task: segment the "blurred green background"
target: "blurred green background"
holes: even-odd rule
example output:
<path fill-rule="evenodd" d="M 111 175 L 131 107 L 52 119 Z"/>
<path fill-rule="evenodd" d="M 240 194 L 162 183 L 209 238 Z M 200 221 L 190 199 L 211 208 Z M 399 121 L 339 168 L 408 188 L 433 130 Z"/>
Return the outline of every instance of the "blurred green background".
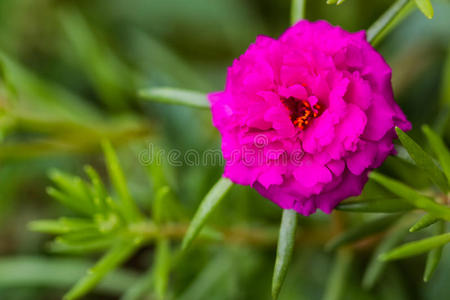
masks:
<path fill-rule="evenodd" d="M 189 149 L 203 151 L 220 148 L 219 135 L 212 126 L 209 112 L 146 102 L 137 97 L 137 89 L 155 86 L 171 86 L 208 92 L 223 89 L 227 67 L 261 34 L 277 37 L 289 26 L 290 1 L 259 0 L 0 0 L 0 299 L 59 299 L 99 255 L 70 255 L 52 252 L 48 245 L 50 237 L 27 230 L 27 223 L 36 219 L 60 217 L 68 212 L 46 194 L 49 170 L 57 168 L 75 174 L 82 174 L 84 164 L 90 163 L 104 176 L 105 168 L 99 141 L 106 137 L 116 146 L 132 194 L 145 212 L 155 197 L 138 154 L 152 144 L 161 149 L 178 149 L 183 153 Z M 270 299 L 270 288 L 281 209 L 246 187 L 234 186 L 209 225 L 241 232 L 242 236 L 220 242 L 198 243 L 172 273 L 168 290 L 169 299 L 195 300 L 244 299 Z M 414 125 L 412 136 L 423 142 L 420 125 L 429 124 L 443 134 L 448 145 L 450 141 L 448 110 L 450 99 L 450 5 L 448 1 L 433 1 L 436 16 L 429 21 L 416 9 L 377 47 L 393 68 L 393 81 L 396 99 Z M 345 299 L 450 299 L 450 247 L 444 251 L 443 259 L 430 283 L 421 282 L 424 256 L 391 263 L 376 287 L 369 292 L 361 287 L 361 278 L 377 240 L 377 236 L 357 246 L 345 283 Z M 331 217 L 320 213 L 308 218 L 300 218 L 300 239 L 280 299 L 322 299 L 336 254 L 324 252 L 323 246 L 340 226 L 352 226 L 368 217 L 350 213 Z M 201 199 L 221 174 L 222 165 L 167 167 L 165 171 L 177 205 L 170 214 L 176 222 L 188 222 Z M 349 0 L 339 7 L 326 5 L 325 0 L 307 2 L 306 15 L 309 20 L 325 19 L 350 31 L 365 29 L 394 1 L 386 0 L 371 1 Z M 122 268 L 116 271 L 85 299 L 119 299 L 153 265 L 152 256 L 154 249 L 151 245 L 141 250 Z M 410 165 L 396 158 L 389 158 L 382 170 L 416 187 L 427 188 L 428 182 L 420 172 L 412 173 Z M 407 237 L 412 240 L 425 234 L 418 232 Z M 149 291 L 143 299 L 158 299 Z M 369 182 L 368 190 L 380 188 Z M 253 237 L 262 234 L 265 238 L 254 241 Z"/>

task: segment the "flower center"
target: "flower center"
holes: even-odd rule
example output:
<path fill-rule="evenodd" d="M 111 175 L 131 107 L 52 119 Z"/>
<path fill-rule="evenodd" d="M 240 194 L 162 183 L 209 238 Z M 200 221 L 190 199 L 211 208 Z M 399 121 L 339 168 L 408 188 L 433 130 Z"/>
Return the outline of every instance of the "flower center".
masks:
<path fill-rule="evenodd" d="M 294 125 L 302 130 L 306 129 L 314 119 L 321 115 L 322 111 L 322 106 L 318 103 L 313 106 L 306 100 L 301 100 L 294 97 L 290 97 L 288 98 L 282 98 L 281 100 L 284 106 L 289 110 L 290 114 L 290 119 Z"/>

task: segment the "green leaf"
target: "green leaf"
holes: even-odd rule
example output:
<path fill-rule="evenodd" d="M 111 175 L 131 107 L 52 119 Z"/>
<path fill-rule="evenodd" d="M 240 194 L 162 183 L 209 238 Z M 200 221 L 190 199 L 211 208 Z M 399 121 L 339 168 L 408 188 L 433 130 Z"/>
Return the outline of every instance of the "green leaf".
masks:
<path fill-rule="evenodd" d="M 75 231 L 73 231 L 57 237 L 57 239 L 63 239 L 68 243 L 76 245 L 87 241 L 96 241 L 102 237 L 104 235 L 97 229 L 99 228 L 93 228 L 95 229 L 90 229 Z"/>
<path fill-rule="evenodd" d="M 336 208 L 336 209 L 344 211 L 358 212 L 377 213 L 389 213 L 407 211 L 415 208 L 411 205 L 398 198 L 375 198 L 373 199 L 369 199 L 346 201 L 340 203 Z"/>
<path fill-rule="evenodd" d="M 378 173 L 373 172 L 368 176 L 376 181 L 398 196 L 402 197 L 402 199 L 418 208 L 422 209 L 438 217 L 442 218 L 446 220 L 450 220 L 450 208 L 443 205 L 438 204 L 431 199 L 427 197 L 422 195 L 406 185 L 398 181 L 389 178 Z"/>
<path fill-rule="evenodd" d="M 135 221 L 140 219 L 141 215 L 134 201 L 131 196 L 127 186 L 126 179 L 118 160 L 117 156 L 112 146 L 109 141 L 102 141 L 102 146 L 106 159 L 106 163 L 111 181 L 117 192 L 119 196 L 121 202 L 121 206 L 124 215 L 128 221 Z"/>
<path fill-rule="evenodd" d="M 388 34 L 400 23 L 408 16 L 413 12 L 415 8 L 415 4 L 411 1 L 407 1 L 405 5 L 390 21 L 370 42 L 372 46 L 376 47 L 384 38 L 387 34 Z"/>
<path fill-rule="evenodd" d="M 414 0 L 421 11 L 428 19 L 432 19 L 434 14 L 433 8 L 430 0 Z"/>
<path fill-rule="evenodd" d="M 330 274 L 325 292 L 322 300 L 338 300 L 343 299 L 344 293 L 346 289 L 347 280 L 351 269 L 351 265 L 353 258 L 353 254 L 346 249 L 343 249 L 338 252 L 336 260 Z"/>
<path fill-rule="evenodd" d="M 155 257 L 155 272 L 154 276 L 155 282 L 155 289 L 157 297 L 162 300 L 165 299 L 169 278 L 171 265 L 169 241 L 166 239 L 160 239 L 157 244 L 156 252 Z"/>
<path fill-rule="evenodd" d="M 153 190 L 154 197 L 151 200 L 152 219 L 153 218 L 155 222 L 167 221 L 185 219 L 187 215 L 185 209 L 175 198 L 172 190 L 177 189 L 177 185 L 171 168 L 162 161 L 154 160 L 150 159 L 152 163 L 145 163 L 146 172 L 150 185 Z M 153 144 L 150 150 L 154 153 L 160 153 L 160 151 L 165 151 Z"/>
<path fill-rule="evenodd" d="M 94 123 L 100 120 L 100 114 L 88 102 L 58 85 L 52 82 L 48 82 L 40 78 L 35 74 L 29 71 L 3 52 L 0 51 L 0 59 L 4 72 L 7 76 L 8 81 L 14 88 L 21 101 L 26 102 L 27 112 L 31 114 L 35 117 L 37 116 L 51 119 L 56 116 L 58 120 L 66 120 L 75 121 L 79 124 L 87 123 Z"/>
<path fill-rule="evenodd" d="M 358 226 L 353 226 L 353 227 L 330 240 L 325 246 L 326 251 L 333 251 L 339 247 L 346 244 L 359 240 L 363 238 L 382 231 L 388 227 L 399 218 L 397 214 L 395 215 L 391 215 L 385 216 L 368 221 Z"/>
<path fill-rule="evenodd" d="M 20 289 L 30 287 L 45 287 L 65 289 L 69 287 L 84 274 L 86 269 L 90 266 L 90 262 L 86 259 L 72 258 L 51 258 L 40 256 L 16 256 L 12 257 L 7 257 L 3 256 L 0 260 L 0 288 Z M 137 280 L 138 276 L 136 272 L 121 270 L 116 270 L 109 273 L 100 284 L 96 287 L 95 291 L 111 295 L 118 296 Z"/>
<path fill-rule="evenodd" d="M 446 84 L 450 81 L 450 47 L 447 47 L 445 62 L 444 62 L 440 83 L 441 87 L 439 92 L 440 104 L 440 109 L 443 110 L 447 109 L 447 115 L 445 119 L 447 122 L 449 117 L 448 115 L 448 111 L 450 108 L 450 85 Z M 445 127 L 445 123 L 442 126 L 442 131 L 437 131 L 440 133 L 445 130 L 443 127 Z"/>
<path fill-rule="evenodd" d="M 409 2 L 409 0 L 397 0 L 378 20 L 373 23 L 367 31 L 367 38 L 368 42 L 372 43 L 376 39 L 384 32 L 386 28 L 390 27 L 391 24 L 394 23 L 398 15 L 402 14 L 403 11 L 407 9 L 407 5 Z"/>
<path fill-rule="evenodd" d="M 69 218 L 61 218 L 57 220 L 39 220 L 30 222 L 28 226 L 30 230 L 34 231 L 47 233 L 54 234 L 63 234 L 75 231 L 96 229 L 97 226 L 92 221 L 87 219 Z"/>
<path fill-rule="evenodd" d="M 272 281 L 272 298 L 277 299 L 283 283 L 286 276 L 288 267 L 291 261 L 295 243 L 295 236 L 297 224 L 297 212 L 293 210 L 283 210 L 282 218 L 280 228 L 278 241 L 276 258 L 273 276 Z"/>
<path fill-rule="evenodd" d="M 91 290 L 111 271 L 117 267 L 131 256 L 141 244 L 141 240 L 137 240 L 133 241 L 124 241 L 117 244 L 110 250 L 97 262 L 95 266 L 88 271 L 85 276 L 80 279 L 70 291 L 65 294 L 64 300 L 78 299 L 86 294 Z"/>
<path fill-rule="evenodd" d="M 447 178 L 447 181 L 450 185 L 450 152 L 446 146 L 443 141 L 429 126 L 426 125 L 421 128 L 427 137 L 431 147 L 438 158 L 444 172 Z"/>
<path fill-rule="evenodd" d="M 221 201 L 232 186 L 232 182 L 228 179 L 222 176 L 215 185 L 211 189 L 202 201 L 193 218 L 182 241 L 182 251 L 186 250 L 200 231 L 213 211 L 217 208 Z"/>
<path fill-rule="evenodd" d="M 440 220 L 440 218 L 438 218 L 430 214 L 427 214 L 423 216 L 408 230 L 411 232 L 415 232 L 427 227 L 431 225 Z"/>
<path fill-rule="evenodd" d="M 88 216 L 91 215 L 92 211 L 90 209 L 90 205 L 84 205 L 86 204 L 82 201 L 76 201 L 80 199 L 75 198 L 52 187 L 47 187 L 46 191 L 48 195 L 58 201 L 63 205 L 73 210 Z"/>
<path fill-rule="evenodd" d="M 154 191 L 158 191 L 161 188 L 165 186 L 169 186 L 169 182 L 167 174 L 169 170 L 165 166 L 164 161 L 162 161 L 157 158 L 153 160 L 150 156 L 148 159 L 149 163 L 145 163 L 146 171 L 149 181 Z M 153 153 L 162 153 L 164 150 L 153 144 L 150 150 Z"/>
<path fill-rule="evenodd" d="M 330 5 L 333 4 L 335 4 L 339 1 L 337 0 L 327 0 L 327 2 L 326 3 Z"/>
<path fill-rule="evenodd" d="M 61 226 L 60 222 L 57 220 L 36 220 L 38 221 L 33 221 L 28 224 L 28 228 L 29 230 L 39 232 L 53 234 L 61 234 L 69 232 L 70 230 Z"/>
<path fill-rule="evenodd" d="M 125 95 L 125 89 L 133 90 L 133 74 L 128 68 L 113 52 L 110 47 L 100 41 L 95 35 L 91 27 L 81 13 L 75 9 L 66 7 L 60 11 L 60 21 L 65 34 L 70 44 L 70 52 L 71 58 L 76 60 L 84 73 L 89 79 L 95 90 L 106 105 L 114 109 L 124 109 L 127 105 Z"/>
<path fill-rule="evenodd" d="M 151 291 L 154 286 L 154 272 L 153 268 L 148 268 L 148 270 L 133 283 L 122 296 L 119 300 L 142 300 L 146 294 L 149 298 L 152 293 Z"/>
<path fill-rule="evenodd" d="M 4 63 L 1 59 L 1 55 L 0 57 L 0 81 L 5 88 L 6 92 L 7 100 L 17 100 L 18 96 L 18 93 L 16 88 L 12 82 L 8 73 L 8 69 L 5 67 Z"/>
<path fill-rule="evenodd" d="M 428 253 L 425 270 L 423 280 L 426 282 L 428 282 L 438 265 L 442 256 L 443 246 L 440 246 L 433 249 Z M 443 234 L 445 231 L 445 222 L 441 221 L 437 224 L 436 229 L 436 234 Z"/>
<path fill-rule="evenodd" d="M 136 28 L 127 30 L 129 36 L 130 46 L 136 50 L 133 53 L 135 60 L 140 62 L 140 68 L 147 78 L 151 74 L 164 74 L 167 81 L 175 83 L 180 86 L 196 89 L 208 91 L 212 90 L 209 81 L 208 75 L 204 72 L 200 72 L 195 68 L 183 57 L 179 55 L 177 50 L 170 47 L 162 41 L 151 35 L 148 31 L 144 31 Z"/>
<path fill-rule="evenodd" d="M 92 166 L 87 165 L 84 169 L 86 173 L 89 177 L 91 181 L 92 185 L 92 195 L 94 199 L 94 203 L 98 208 L 101 211 L 105 211 L 106 207 L 105 199 L 109 196 L 106 189 L 99 175 Z"/>
<path fill-rule="evenodd" d="M 210 105 L 206 94 L 199 92 L 180 89 L 165 87 L 160 87 L 158 88 L 151 88 L 139 91 L 139 96 L 144 99 L 168 104 L 183 105 L 198 108 L 206 109 L 210 109 Z"/>
<path fill-rule="evenodd" d="M 177 296 L 176 300 L 198 300 L 211 299 L 211 294 L 210 294 L 214 287 L 218 288 L 221 293 L 219 299 L 234 299 L 232 298 L 228 298 L 221 295 L 227 287 L 224 287 L 224 282 L 231 277 L 234 277 L 230 274 L 236 274 L 235 264 L 233 262 L 234 257 L 226 249 L 222 249 L 214 258 L 210 259 L 204 267 L 197 273 L 191 282 L 179 296 Z"/>
<path fill-rule="evenodd" d="M 157 190 L 153 204 L 152 209 L 153 209 L 152 214 L 153 220 L 158 224 L 162 222 L 163 220 L 164 213 L 167 208 L 164 201 L 170 190 L 171 189 L 167 186 L 163 186 Z"/>
<path fill-rule="evenodd" d="M 423 170 L 434 183 L 444 192 L 448 192 L 448 184 L 446 179 L 444 175 L 440 169 L 436 165 L 431 157 L 412 139 L 404 132 L 400 128 L 396 127 L 396 131 L 400 140 L 402 144 L 406 149 L 419 168 Z"/>
<path fill-rule="evenodd" d="M 294 24 L 303 19 L 304 19 L 305 7 L 306 0 L 292 0 L 291 5 L 291 24 Z"/>
<path fill-rule="evenodd" d="M 50 173 L 51 180 L 57 184 L 61 191 L 58 190 L 51 187 L 47 189 L 47 193 L 54 198 L 59 201 L 64 205 L 72 209 L 84 214 L 88 215 L 92 215 L 95 211 L 93 203 L 88 192 L 88 189 L 86 185 L 79 177 L 70 175 L 57 170 L 52 170 Z"/>
<path fill-rule="evenodd" d="M 375 284 L 382 274 L 386 266 L 386 262 L 378 260 L 378 258 L 381 254 L 386 252 L 390 250 L 400 243 L 406 235 L 408 231 L 407 228 L 395 228 L 387 234 L 377 247 L 372 256 L 363 277 L 362 284 L 365 289 L 372 289 Z"/>
<path fill-rule="evenodd" d="M 68 239 L 64 236 L 57 237 L 55 240 L 50 243 L 49 247 L 50 251 L 54 253 L 75 254 L 98 253 L 110 248 L 117 240 L 115 236 L 107 235 L 109 236 L 98 236 L 94 238 L 89 239 L 81 240 L 74 242 Z"/>
<path fill-rule="evenodd" d="M 381 255 L 379 258 L 384 261 L 393 260 L 399 259 L 416 255 L 421 254 L 430 250 L 444 245 L 450 242 L 450 233 L 441 234 L 436 236 L 412 242 L 405 244 L 392 250 L 387 253 Z"/>

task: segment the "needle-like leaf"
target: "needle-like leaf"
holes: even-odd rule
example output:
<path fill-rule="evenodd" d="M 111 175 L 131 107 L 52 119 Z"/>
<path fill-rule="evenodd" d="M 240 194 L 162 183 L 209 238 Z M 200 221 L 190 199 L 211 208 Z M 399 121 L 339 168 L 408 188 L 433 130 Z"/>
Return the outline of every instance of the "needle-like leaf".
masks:
<path fill-rule="evenodd" d="M 75 242 L 69 240 L 64 237 L 66 236 L 60 236 L 50 243 L 49 246 L 50 251 L 54 253 L 75 254 L 100 253 L 108 249 L 113 246 L 116 241 L 115 237 L 110 235 L 105 236 L 96 236 L 96 237 L 84 240 L 79 240 Z"/>
<path fill-rule="evenodd" d="M 85 215 L 89 215 L 93 212 L 89 209 L 91 205 L 84 205 L 85 203 L 81 201 L 77 201 L 77 198 L 75 198 L 71 195 L 64 193 L 59 190 L 52 187 L 48 187 L 46 190 L 47 194 L 56 200 L 58 200 L 62 205 L 66 206 L 71 209 Z"/>
<path fill-rule="evenodd" d="M 373 234 L 379 232 L 383 231 L 385 229 L 398 219 L 398 214 L 394 215 L 390 215 L 377 218 L 372 220 L 364 223 L 362 225 L 353 227 L 330 240 L 325 247 L 327 251 L 333 251 L 339 247 L 346 244 L 356 241 Z"/>
<path fill-rule="evenodd" d="M 400 243 L 402 239 L 406 236 L 407 232 L 408 232 L 406 228 L 396 228 L 388 233 L 380 243 L 374 252 L 366 270 L 363 277 L 362 284 L 365 289 L 371 289 L 376 283 L 382 274 L 386 266 L 386 262 L 378 260 L 378 258 L 381 254 L 386 252 L 390 250 Z"/>
<path fill-rule="evenodd" d="M 339 300 L 343 299 L 344 293 L 346 289 L 346 284 L 349 273 L 351 269 L 351 265 L 353 257 L 353 254 L 347 249 L 341 249 L 337 254 L 336 260 L 332 269 L 323 298 L 325 300 Z"/>
<path fill-rule="evenodd" d="M 12 257 L 4 256 L 0 259 L 0 287 L 3 291 L 4 288 L 17 290 L 40 287 L 44 288 L 53 287 L 51 288 L 64 289 L 69 288 L 76 280 L 85 274 L 85 270 L 89 267 L 91 263 L 88 259 L 74 258 L 59 258 L 61 257 L 50 258 L 46 256 L 32 256 L 16 255 Z M 96 291 L 116 297 L 122 293 L 139 278 L 139 273 L 131 271 L 118 269 L 109 273 L 96 288 Z"/>
<path fill-rule="evenodd" d="M 335 209 L 346 211 L 356 212 L 379 213 L 387 213 L 407 211 L 413 209 L 413 206 L 403 201 L 399 198 L 376 198 L 374 199 L 365 199 L 357 201 L 345 201 L 340 203 Z"/>
<path fill-rule="evenodd" d="M 154 221 L 158 224 L 162 222 L 163 220 L 164 214 L 163 214 L 166 207 L 165 204 L 164 200 L 166 200 L 166 195 L 170 192 L 170 188 L 167 186 L 163 186 L 156 191 L 156 193 L 152 207 L 152 216 Z"/>
<path fill-rule="evenodd" d="M 293 210 L 283 210 L 282 218 L 280 228 L 278 241 L 276 258 L 272 282 L 272 298 L 277 299 L 283 283 L 286 276 L 289 265 L 292 258 L 293 251 L 295 242 L 295 235 L 297 223 L 297 212 Z"/>
<path fill-rule="evenodd" d="M 431 250 L 428 254 L 425 269 L 423 280 L 426 282 L 430 279 L 438 265 L 441 258 L 442 253 L 444 245 L 438 247 Z M 436 234 L 443 234 L 445 231 L 445 222 L 441 221 L 437 224 L 436 229 Z"/>
<path fill-rule="evenodd" d="M 52 170 L 50 173 L 50 177 L 56 184 L 59 188 L 59 190 L 52 187 L 47 188 L 47 193 L 54 198 L 58 200 L 63 204 L 77 211 L 87 215 L 90 215 L 95 212 L 94 203 L 91 201 L 86 184 L 78 177 L 67 174 L 57 170 Z"/>
<path fill-rule="evenodd" d="M 237 274 L 236 266 L 243 262 L 233 263 L 234 256 L 230 252 L 223 249 L 225 251 L 220 251 L 215 258 L 210 259 L 208 263 L 196 274 L 189 285 L 185 288 L 186 289 L 175 298 L 178 300 L 188 300 L 211 299 L 211 292 L 214 287 L 219 288 L 222 293 L 226 291 L 226 280 L 231 277 L 234 277 L 230 274 Z M 220 294 L 223 299 L 232 299 L 236 297 L 227 297 Z"/>
<path fill-rule="evenodd" d="M 402 144 L 406 149 L 418 167 L 424 171 L 428 176 L 445 194 L 448 190 L 448 183 L 444 175 L 440 169 L 436 165 L 433 160 L 415 141 L 399 128 L 397 126 L 396 131 L 400 140 Z"/>
<path fill-rule="evenodd" d="M 107 141 L 103 141 L 102 145 L 106 160 L 106 163 L 111 181 L 119 196 L 120 201 L 124 216 L 126 217 L 128 221 L 135 221 L 141 218 L 140 212 L 131 196 L 127 186 L 126 179 L 121 167 L 117 156 L 111 144 Z"/>
<path fill-rule="evenodd" d="M 105 211 L 106 207 L 105 200 L 108 196 L 107 191 L 99 175 L 96 171 L 92 166 L 87 165 L 84 169 L 86 173 L 89 177 L 91 181 L 92 187 L 92 194 L 94 202 L 94 203 L 98 208 L 99 210 L 104 211 Z"/>
<path fill-rule="evenodd" d="M 94 33 L 90 25 L 80 12 L 73 8 L 60 9 L 61 28 L 70 45 L 71 52 L 84 73 L 89 79 L 102 101 L 111 108 L 116 109 L 125 109 L 127 104 L 125 100 L 124 93 L 127 88 L 132 88 L 133 84 L 133 79 L 132 71 L 117 57 L 109 46 L 105 43 L 101 43 Z"/>
<path fill-rule="evenodd" d="M 423 216 L 408 230 L 411 232 L 415 232 L 427 227 L 431 225 L 440 220 L 439 218 L 434 216 L 430 214 L 427 214 Z"/>
<path fill-rule="evenodd" d="M 78 299 L 83 296 L 96 286 L 103 277 L 130 257 L 133 253 L 141 244 L 139 240 L 134 241 L 124 241 L 119 243 L 110 250 L 99 261 L 96 265 L 87 272 L 85 276 L 81 278 L 69 292 L 64 295 L 64 300 L 69 300 Z"/>
<path fill-rule="evenodd" d="M 436 216 L 442 218 L 446 220 L 450 220 L 450 208 L 446 206 L 438 204 L 431 199 L 419 193 L 413 189 L 402 183 L 396 180 L 389 178 L 378 173 L 372 172 L 369 177 L 371 178 L 379 183 L 392 192 L 400 197 L 407 202 Z"/>
<path fill-rule="evenodd" d="M 371 43 L 380 35 L 382 34 L 384 30 L 388 27 L 395 21 L 397 16 L 401 14 L 407 7 L 409 0 L 397 0 L 377 21 L 373 23 L 367 31 L 367 40 Z"/>
<path fill-rule="evenodd" d="M 438 158 L 444 172 L 447 178 L 448 183 L 450 184 L 450 152 L 446 146 L 443 141 L 430 127 L 425 125 L 421 128 L 427 137 L 431 147 Z"/>
<path fill-rule="evenodd" d="M 430 0 L 414 0 L 421 11 L 428 19 L 432 19 L 434 14 L 434 11 Z"/>
<path fill-rule="evenodd" d="M 232 182 L 228 179 L 222 176 L 215 185 L 211 189 L 202 201 L 193 218 L 183 239 L 182 244 L 182 251 L 186 250 L 200 231 L 213 211 L 217 208 L 221 201 L 232 186 Z"/>
<path fill-rule="evenodd" d="M 139 91 L 139 96 L 144 99 L 169 104 L 183 105 L 197 108 L 206 109 L 210 109 L 210 105 L 208 101 L 207 96 L 205 93 L 194 91 L 180 89 L 165 87 L 156 87 Z"/>
<path fill-rule="evenodd" d="M 52 234 L 63 234 L 75 231 L 96 229 L 97 225 L 92 222 L 92 221 L 88 219 L 72 218 L 61 218 L 57 220 L 39 220 L 30 222 L 28 226 L 30 230 L 34 231 L 47 233 Z"/>
<path fill-rule="evenodd" d="M 394 249 L 380 256 L 380 259 L 385 261 L 390 260 L 394 260 L 412 256 L 420 254 L 429 251 L 433 249 L 444 245 L 450 242 L 450 233 L 445 233 L 432 237 L 408 243 Z"/>

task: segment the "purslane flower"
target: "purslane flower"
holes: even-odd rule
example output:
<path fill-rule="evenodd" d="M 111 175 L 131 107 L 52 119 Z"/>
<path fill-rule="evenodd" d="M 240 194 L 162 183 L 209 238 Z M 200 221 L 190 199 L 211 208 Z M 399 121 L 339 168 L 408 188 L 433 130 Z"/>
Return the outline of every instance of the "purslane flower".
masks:
<path fill-rule="evenodd" d="M 350 33 L 323 21 L 312 22 L 300 21 L 289 29 L 278 39 L 260 36 L 229 69 L 224 91 L 208 94 L 212 109 L 213 123 L 222 135 L 222 151 L 226 163 L 224 175 L 237 184 L 248 185 L 284 209 L 293 209 L 304 215 L 314 213 L 318 208 L 328 214 L 342 199 L 360 194 L 371 170 L 380 166 L 387 156 L 394 152 L 393 140 L 396 136 L 395 126 L 407 131 L 412 127 L 394 100 L 391 82 L 391 69 L 378 52 L 366 41 L 365 32 Z"/>

